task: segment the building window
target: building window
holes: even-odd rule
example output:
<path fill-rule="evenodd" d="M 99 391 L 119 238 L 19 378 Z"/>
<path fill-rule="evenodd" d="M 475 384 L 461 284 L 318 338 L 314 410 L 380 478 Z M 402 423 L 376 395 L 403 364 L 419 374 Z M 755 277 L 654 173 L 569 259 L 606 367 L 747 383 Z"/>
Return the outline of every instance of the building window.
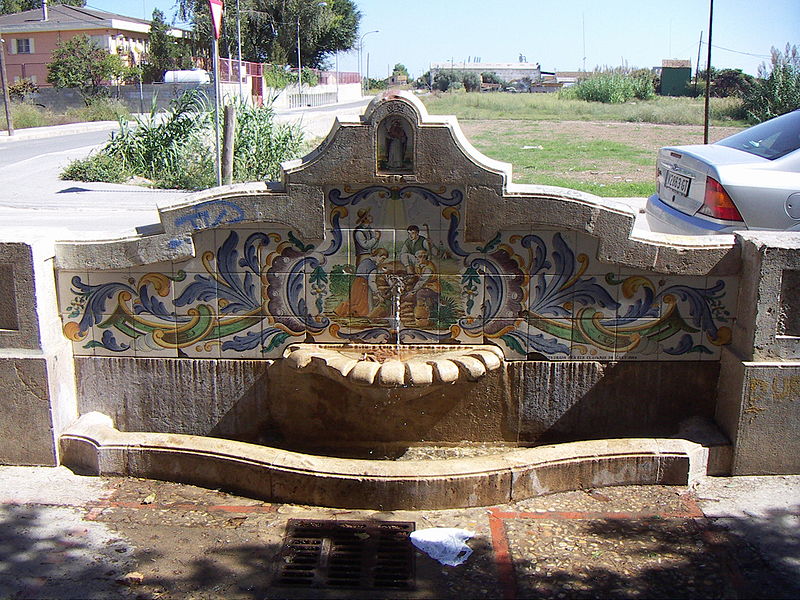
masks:
<path fill-rule="evenodd" d="M 30 38 L 18 38 L 15 40 L 16 44 L 16 54 L 33 54 L 33 40 Z"/>

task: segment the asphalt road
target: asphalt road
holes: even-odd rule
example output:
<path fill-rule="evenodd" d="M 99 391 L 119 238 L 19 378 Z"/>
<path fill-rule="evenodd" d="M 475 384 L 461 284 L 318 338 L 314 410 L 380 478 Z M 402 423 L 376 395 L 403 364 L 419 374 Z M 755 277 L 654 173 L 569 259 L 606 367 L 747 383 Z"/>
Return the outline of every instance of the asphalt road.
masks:
<path fill-rule="evenodd" d="M 157 206 L 181 199 L 187 192 L 171 190 L 154 190 L 138 186 L 64 181 L 58 178 L 61 170 L 73 160 L 84 157 L 107 141 L 115 125 L 109 124 L 95 131 L 25 139 L 26 132 L 18 130 L 16 138 L 0 137 L 0 238 L 10 241 L 37 238 L 68 240 L 106 238 L 135 234 L 136 227 L 158 222 Z M 276 112 L 276 121 L 297 124 L 303 128 L 308 139 L 326 136 L 337 115 L 358 115 L 370 99 L 361 101 L 312 109 L 299 109 Z M 30 135 L 48 135 L 44 130 Z M 54 133 L 60 128 L 52 128 L 50 133 Z"/>
<path fill-rule="evenodd" d="M 109 138 L 111 133 L 115 128 L 110 127 L 101 131 L 96 131 L 38 139 L 12 140 L 6 137 L 0 143 L 0 169 L 11 167 L 16 163 L 43 155 L 66 152 L 77 149 L 83 150 L 104 144 Z"/>
<path fill-rule="evenodd" d="M 155 223 L 158 218 L 156 208 L 159 203 L 182 196 L 183 192 L 149 190 L 141 187 L 100 183 L 71 182 L 59 179 L 60 171 L 74 159 L 83 158 L 107 141 L 112 127 L 103 130 L 35 139 L 5 139 L 0 142 L 0 237 L 6 240 L 51 239 L 81 239 L 132 234 L 137 226 Z"/>

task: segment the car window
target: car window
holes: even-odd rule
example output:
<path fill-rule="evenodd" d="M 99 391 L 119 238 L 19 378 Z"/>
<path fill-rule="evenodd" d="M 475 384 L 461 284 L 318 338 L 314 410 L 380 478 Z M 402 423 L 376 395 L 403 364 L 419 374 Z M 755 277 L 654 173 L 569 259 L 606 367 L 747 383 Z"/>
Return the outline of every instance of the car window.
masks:
<path fill-rule="evenodd" d="M 716 144 L 738 149 L 770 160 L 779 158 L 800 148 L 800 109 L 760 124 L 716 142 Z"/>

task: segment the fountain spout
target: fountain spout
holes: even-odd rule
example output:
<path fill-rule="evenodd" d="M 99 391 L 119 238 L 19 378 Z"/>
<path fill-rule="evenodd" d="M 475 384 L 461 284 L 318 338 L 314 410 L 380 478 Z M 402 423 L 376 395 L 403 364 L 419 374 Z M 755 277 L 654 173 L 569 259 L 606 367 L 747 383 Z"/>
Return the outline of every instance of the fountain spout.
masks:
<path fill-rule="evenodd" d="M 295 344 L 288 347 L 285 356 L 288 364 L 295 369 L 324 376 L 341 384 L 362 396 L 375 397 L 385 397 L 387 388 L 392 389 L 399 398 L 418 398 L 431 392 L 441 385 L 467 381 L 474 382 L 501 366 L 504 360 L 502 352 L 499 348 L 489 345 L 463 346 L 421 345 L 398 346 L 378 345 L 367 345 L 352 347 L 330 344 Z"/>

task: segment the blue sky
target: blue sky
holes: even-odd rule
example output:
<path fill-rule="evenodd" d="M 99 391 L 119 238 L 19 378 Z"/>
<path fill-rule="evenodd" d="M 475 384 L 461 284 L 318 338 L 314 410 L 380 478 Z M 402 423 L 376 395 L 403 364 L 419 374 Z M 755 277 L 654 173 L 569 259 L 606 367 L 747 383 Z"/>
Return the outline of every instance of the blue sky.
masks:
<path fill-rule="evenodd" d="M 364 70 L 368 53 L 371 77 L 385 77 L 388 68 L 399 62 L 405 64 L 414 76 L 422 74 L 432 62 L 475 60 L 478 56 L 482 62 L 516 62 L 522 53 L 530 62 L 539 62 L 544 70 L 572 70 L 626 64 L 632 67 L 657 67 L 664 58 L 690 59 L 695 67 L 701 31 L 705 42 L 708 38 L 708 0 L 672 0 L 667 2 L 648 0 L 517 0 L 498 2 L 483 0 L 406 0 L 399 2 L 384 0 L 355 0 L 362 14 L 361 33 L 379 29 L 365 37 Z M 759 64 L 768 58 L 771 45 L 782 49 L 787 42 L 800 45 L 800 0 L 715 0 L 714 7 L 712 65 L 719 68 L 740 68 L 755 75 Z M 159 8 L 170 18 L 175 15 L 174 0 L 88 0 L 88 6 L 131 16 L 149 18 L 154 8 Z M 354 51 L 339 55 L 339 70 L 358 71 L 358 53 Z M 700 65 L 704 68 L 707 47 L 703 44 Z"/>

